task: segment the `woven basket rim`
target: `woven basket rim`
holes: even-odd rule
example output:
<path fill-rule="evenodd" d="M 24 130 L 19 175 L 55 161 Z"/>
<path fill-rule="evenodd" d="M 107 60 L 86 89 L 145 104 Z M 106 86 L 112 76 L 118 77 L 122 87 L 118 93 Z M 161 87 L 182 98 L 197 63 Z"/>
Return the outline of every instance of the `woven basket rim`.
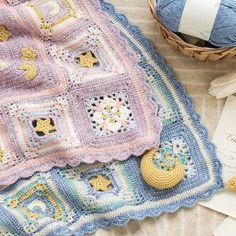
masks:
<path fill-rule="evenodd" d="M 170 36 L 172 36 L 174 41 L 185 47 L 184 50 L 187 50 L 196 52 L 198 51 L 202 53 L 208 53 L 212 52 L 216 54 L 219 53 L 226 52 L 230 53 L 232 50 L 232 52 L 236 50 L 236 47 L 223 47 L 219 48 L 203 47 L 197 46 L 192 44 L 185 41 L 173 32 L 168 29 L 167 28 L 161 21 L 157 14 L 155 9 L 153 0 L 146 0 L 148 1 L 151 12 L 156 22 L 160 28 Z"/>

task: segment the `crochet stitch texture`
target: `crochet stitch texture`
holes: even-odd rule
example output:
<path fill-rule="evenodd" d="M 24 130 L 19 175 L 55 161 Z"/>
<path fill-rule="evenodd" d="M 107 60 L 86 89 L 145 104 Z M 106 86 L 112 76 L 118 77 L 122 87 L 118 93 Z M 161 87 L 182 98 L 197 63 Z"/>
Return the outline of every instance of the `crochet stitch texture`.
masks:
<path fill-rule="evenodd" d="M 81 162 L 90 163 L 97 161 L 106 162 L 116 159 L 122 160 L 126 159 L 131 155 L 140 155 L 146 150 L 159 145 L 161 127 L 160 120 L 157 116 L 157 104 L 153 100 L 153 91 L 146 81 L 146 76 L 143 69 L 136 64 L 134 55 L 128 50 L 127 43 L 121 36 L 117 28 L 113 26 L 100 8 L 97 1 L 59 0 L 46 1 L 42 0 L 30 1 L 0 1 L 0 96 L 0 146 L 1 150 L 0 171 L 0 185 L 7 185 L 11 184 L 21 177 L 27 177 L 38 171 L 47 171 L 55 166 L 62 167 L 67 165 L 76 166 Z"/>
<path fill-rule="evenodd" d="M 143 37 L 138 28 L 130 24 L 124 15 L 117 14 L 112 5 L 100 0 L 100 6 L 113 26 L 119 28 L 123 39 L 127 41 L 129 50 L 136 55 L 136 63 L 145 70 L 146 79 L 155 91 L 154 99 L 158 101 L 161 105 L 159 112 L 163 125 L 160 148 L 156 151 L 155 165 L 165 170 L 169 170 L 176 157 L 182 165 L 187 167 L 184 178 L 178 185 L 170 189 L 158 190 L 151 187 L 144 182 L 140 169 L 140 158 L 132 157 L 124 161 L 114 161 L 106 163 L 83 164 L 76 167 L 54 168 L 47 173 L 38 173 L 26 180 L 20 180 L 0 194 L 0 231 L 2 235 L 48 235 L 53 236 L 66 235 L 81 235 L 94 232 L 98 227 L 109 228 L 114 225 L 122 226 L 132 219 L 137 219 L 141 220 L 146 217 L 155 217 L 164 212 L 173 212 L 182 207 L 191 207 L 199 201 L 210 198 L 213 193 L 223 188 L 221 176 L 221 165 L 216 157 L 214 145 L 209 141 L 206 129 L 201 124 L 199 116 L 195 113 L 191 99 L 186 96 L 182 85 L 175 79 L 172 69 L 165 64 L 161 56 L 153 50 L 151 43 Z"/>

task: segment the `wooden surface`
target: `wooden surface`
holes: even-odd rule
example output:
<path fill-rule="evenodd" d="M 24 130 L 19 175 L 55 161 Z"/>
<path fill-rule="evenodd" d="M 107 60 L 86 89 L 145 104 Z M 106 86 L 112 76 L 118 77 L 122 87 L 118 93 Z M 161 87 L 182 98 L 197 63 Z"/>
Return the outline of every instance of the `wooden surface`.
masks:
<path fill-rule="evenodd" d="M 140 27 L 144 35 L 152 40 L 157 50 L 163 55 L 167 62 L 169 64 L 174 68 L 177 78 L 181 80 L 185 85 L 187 93 L 192 96 L 195 102 L 196 109 L 201 116 L 204 124 L 208 129 L 211 136 L 214 132 L 221 112 L 224 104 L 225 100 L 217 100 L 209 95 L 208 92 L 209 83 L 215 78 L 219 76 L 230 72 L 236 69 L 236 58 L 222 61 L 215 63 L 211 62 L 205 63 L 199 62 L 194 59 L 190 59 L 177 52 L 168 45 L 154 26 L 148 7 L 146 0 L 109 0 L 109 2 L 116 6 L 118 11 L 126 14 L 131 22 Z M 190 209 L 182 209 L 175 213 L 171 214 L 164 214 L 157 218 L 148 218 L 143 221 L 130 221 L 128 225 L 121 228 L 115 227 L 108 231 L 100 229 L 93 235 L 100 236 L 174 236 L 212 236 L 214 230 L 221 222 L 226 217 L 223 215 L 198 205 Z"/>

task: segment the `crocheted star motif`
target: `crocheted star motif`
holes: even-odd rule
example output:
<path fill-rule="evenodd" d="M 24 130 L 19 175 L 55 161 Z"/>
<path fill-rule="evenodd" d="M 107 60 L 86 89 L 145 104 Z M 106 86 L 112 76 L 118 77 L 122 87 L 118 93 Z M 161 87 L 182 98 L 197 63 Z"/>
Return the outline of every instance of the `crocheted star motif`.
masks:
<path fill-rule="evenodd" d="M 33 65 L 35 64 L 29 63 L 25 63 L 21 65 L 20 65 L 18 69 L 20 70 L 24 70 L 26 71 L 25 74 L 24 78 L 27 80 L 29 80 L 29 81 L 34 79 L 37 75 L 37 70 L 35 66 Z"/>
<path fill-rule="evenodd" d="M 1 25 L 0 26 L 0 41 L 2 42 L 7 41 L 12 34 L 11 33 L 5 26 Z"/>
<path fill-rule="evenodd" d="M 0 146 L 0 160 L 1 162 L 4 156 L 4 152 L 2 148 Z"/>
<path fill-rule="evenodd" d="M 105 177 L 101 175 L 99 175 L 95 178 L 94 178 L 89 181 L 91 185 L 95 190 L 100 191 L 108 191 L 109 189 L 110 184 L 111 186 L 111 181 Z"/>
<path fill-rule="evenodd" d="M 21 55 L 22 53 L 21 59 L 26 60 L 35 60 L 37 57 L 37 53 L 34 49 L 30 48 L 22 48 L 21 51 Z"/>
<path fill-rule="evenodd" d="M 92 54 L 93 53 L 89 51 L 89 52 L 84 53 L 78 56 L 77 59 L 78 60 L 81 67 L 93 68 L 91 67 L 95 66 L 93 65 L 99 62 L 96 57 Z"/>
<path fill-rule="evenodd" d="M 232 191 L 236 191 L 236 176 L 233 176 L 232 178 L 227 181 L 225 188 Z"/>
<path fill-rule="evenodd" d="M 55 127 L 52 123 L 51 125 L 51 120 L 50 118 L 44 119 L 40 119 L 42 118 L 36 120 L 36 127 L 34 128 L 35 132 L 41 132 L 45 135 L 46 135 L 52 132 L 53 131 L 55 131 Z"/>

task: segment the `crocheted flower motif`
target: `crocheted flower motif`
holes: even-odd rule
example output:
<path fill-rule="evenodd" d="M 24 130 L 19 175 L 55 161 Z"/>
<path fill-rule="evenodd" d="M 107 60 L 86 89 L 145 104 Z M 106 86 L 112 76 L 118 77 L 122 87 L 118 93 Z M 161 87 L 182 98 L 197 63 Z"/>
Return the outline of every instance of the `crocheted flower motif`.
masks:
<path fill-rule="evenodd" d="M 55 126 L 51 118 L 43 119 L 44 118 L 40 118 L 38 119 L 37 119 L 33 125 L 35 125 L 34 130 L 39 136 L 48 135 L 50 133 L 54 132 L 56 130 L 55 127 Z"/>
<path fill-rule="evenodd" d="M 2 148 L 0 146 L 0 160 L 1 162 L 4 156 L 4 152 Z"/>
<path fill-rule="evenodd" d="M 97 176 L 89 181 L 89 182 L 93 188 L 97 191 L 108 191 L 110 186 L 111 186 L 111 182 L 107 177 L 100 175 Z"/>
<path fill-rule="evenodd" d="M 158 150 L 154 159 L 154 163 L 161 169 L 171 171 L 175 166 L 177 160 L 183 165 L 184 165 L 186 170 L 185 173 L 185 180 L 187 177 L 187 179 L 192 177 L 196 175 L 196 168 L 194 163 L 190 155 L 189 149 L 186 143 L 182 137 L 178 137 L 171 140 L 162 144 Z"/>
<path fill-rule="evenodd" d="M 7 41 L 12 34 L 11 33 L 5 26 L 1 25 L 0 26 L 0 41 L 2 42 Z"/>
<path fill-rule="evenodd" d="M 179 163 L 179 162 L 176 157 L 175 161 L 175 166 L 171 167 L 171 169 L 167 170 L 163 170 L 156 166 L 153 162 L 153 158 L 155 158 L 156 150 L 154 149 L 149 150 L 151 151 L 146 152 L 142 158 L 141 165 L 141 173 L 145 181 L 151 186 L 158 189 L 164 189 L 171 188 L 177 185 L 183 178 L 185 174 L 185 170 L 183 165 Z"/>
<path fill-rule="evenodd" d="M 94 130 L 95 128 L 97 136 L 102 136 L 107 135 L 124 132 L 128 131 L 133 129 L 135 123 L 134 120 L 133 114 L 130 108 L 127 96 L 124 92 L 119 92 L 113 94 L 104 96 L 96 97 L 90 100 L 88 107 L 87 106 L 93 125 Z"/>
<path fill-rule="evenodd" d="M 93 52 L 88 51 L 90 52 L 86 52 L 80 55 L 76 58 L 79 61 L 79 65 L 82 67 L 92 68 L 93 66 L 99 62 L 96 57 L 91 53 Z"/>
<path fill-rule="evenodd" d="M 22 53 L 21 59 L 26 60 L 35 60 L 37 57 L 37 53 L 34 49 L 30 48 L 24 48 L 22 49 L 21 50 L 21 55 Z"/>

